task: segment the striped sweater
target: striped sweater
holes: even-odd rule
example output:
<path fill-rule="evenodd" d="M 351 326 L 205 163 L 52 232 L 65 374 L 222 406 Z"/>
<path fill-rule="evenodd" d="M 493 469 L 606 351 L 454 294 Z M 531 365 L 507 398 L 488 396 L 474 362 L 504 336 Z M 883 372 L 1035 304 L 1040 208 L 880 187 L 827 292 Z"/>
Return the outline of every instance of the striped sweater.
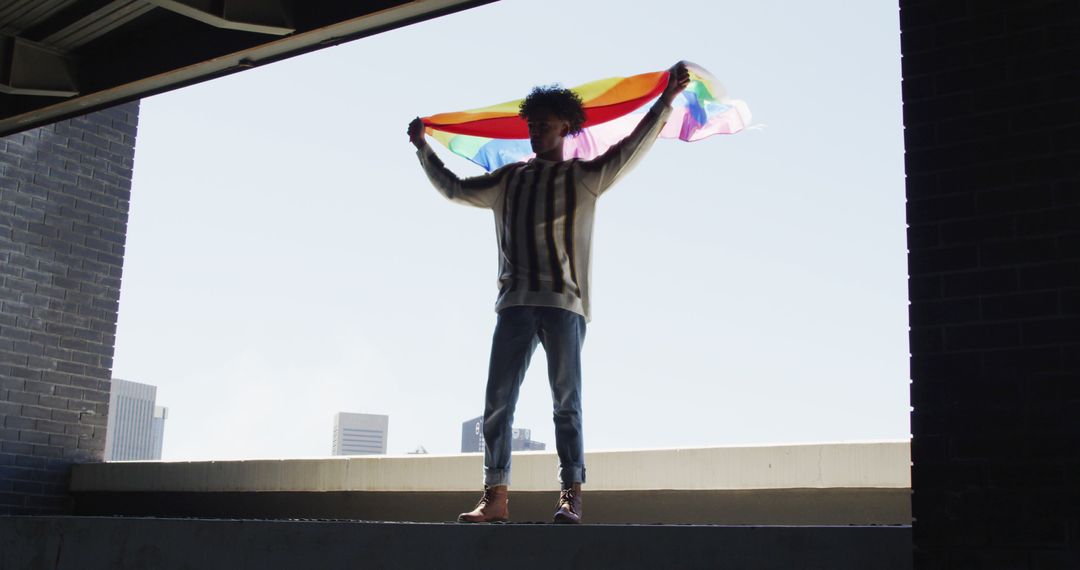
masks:
<path fill-rule="evenodd" d="M 672 108 L 658 101 L 649 111 L 632 133 L 600 156 L 590 161 L 575 159 L 554 162 L 535 158 L 527 162 L 510 164 L 484 175 L 460 179 L 446 167 L 430 147 L 425 144 L 416 152 L 425 171 L 437 190 L 452 201 L 493 210 L 499 254 L 498 295 L 495 310 L 524 305 L 562 308 L 590 318 L 589 288 L 591 265 L 591 245 L 596 201 L 652 146 Z"/>

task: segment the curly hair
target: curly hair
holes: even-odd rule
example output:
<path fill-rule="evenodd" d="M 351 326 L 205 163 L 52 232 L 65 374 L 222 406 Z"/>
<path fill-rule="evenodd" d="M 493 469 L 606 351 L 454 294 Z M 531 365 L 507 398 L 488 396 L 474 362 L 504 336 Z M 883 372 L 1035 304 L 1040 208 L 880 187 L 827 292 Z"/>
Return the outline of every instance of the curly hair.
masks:
<path fill-rule="evenodd" d="M 547 86 L 536 86 L 522 102 L 519 109 L 519 117 L 528 121 L 530 116 L 545 111 L 569 123 L 569 134 L 573 135 L 581 131 L 586 118 L 581 98 L 574 92 L 555 84 Z"/>

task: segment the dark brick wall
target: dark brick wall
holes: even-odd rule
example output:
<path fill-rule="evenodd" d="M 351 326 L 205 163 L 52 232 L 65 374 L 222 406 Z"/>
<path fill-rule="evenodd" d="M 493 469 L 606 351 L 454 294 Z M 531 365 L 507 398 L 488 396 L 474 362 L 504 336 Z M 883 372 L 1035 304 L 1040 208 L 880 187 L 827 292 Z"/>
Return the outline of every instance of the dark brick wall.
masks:
<path fill-rule="evenodd" d="M 100 461 L 103 456 L 109 393 L 139 104 L 134 102 L 0 139 L 0 378 L 0 514 L 64 512 L 68 509 L 67 478 L 71 462 Z"/>
<path fill-rule="evenodd" d="M 913 456 L 913 534 L 917 568 L 1080 568 L 1080 16 L 1080 2 L 1068 1 L 900 0 L 907 185 Z"/>

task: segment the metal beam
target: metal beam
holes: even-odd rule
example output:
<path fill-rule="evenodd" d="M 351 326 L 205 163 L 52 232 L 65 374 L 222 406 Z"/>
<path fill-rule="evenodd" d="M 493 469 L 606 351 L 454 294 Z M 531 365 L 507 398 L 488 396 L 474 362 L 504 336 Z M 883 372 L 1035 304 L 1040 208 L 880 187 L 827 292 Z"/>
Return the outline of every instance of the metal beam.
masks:
<path fill-rule="evenodd" d="M 0 35 L 0 92 L 15 95 L 30 95 L 54 97 L 70 97 L 79 94 L 74 72 L 74 65 L 64 53 L 34 42 L 10 36 Z"/>
<path fill-rule="evenodd" d="M 83 2 L 73 7 L 72 11 L 62 14 L 72 18 L 60 27 L 38 38 L 40 42 L 59 49 L 74 51 L 86 44 L 107 34 L 155 8 L 142 0 L 118 0 L 108 1 L 96 0 L 92 2 Z M 72 13 L 75 8 L 84 10 L 84 12 Z"/>
<path fill-rule="evenodd" d="M 283 4 L 281 0 L 147 0 L 153 5 L 194 19 L 218 28 L 282 36 L 295 32 L 288 9 Z"/>
<path fill-rule="evenodd" d="M 61 100 L 54 97 L 18 97 L 0 96 L 0 137 L 129 101 L 238 72 L 429 19 L 492 2 L 497 0 L 456 0 L 384 1 L 385 9 L 364 13 L 365 3 L 347 0 L 337 3 L 321 0 L 319 4 L 298 2 L 294 6 L 311 8 L 314 13 L 306 15 L 303 29 L 297 33 L 241 48 L 229 47 L 215 53 L 215 45 L 205 46 L 200 56 L 192 60 L 179 57 L 195 48 L 167 34 L 168 22 L 163 20 L 165 32 L 153 29 L 150 36 L 144 35 L 144 28 L 137 28 L 134 36 L 122 36 L 123 42 L 109 44 L 94 52 L 79 52 L 80 96 Z M 175 48 L 172 53 L 145 54 L 153 43 L 160 51 L 162 41 Z M 137 70 L 140 58 L 160 68 Z M 336 8 L 340 14 L 327 15 L 326 5 Z M 349 18 L 350 8 L 356 15 Z M 108 34 L 97 43 L 110 38 Z"/>
<path fill-rule="evenodd" d="M 0 33 L 23 36 L 26 29 L 30 28 L 75 4 L 77 0 L 0 0 Z"/>

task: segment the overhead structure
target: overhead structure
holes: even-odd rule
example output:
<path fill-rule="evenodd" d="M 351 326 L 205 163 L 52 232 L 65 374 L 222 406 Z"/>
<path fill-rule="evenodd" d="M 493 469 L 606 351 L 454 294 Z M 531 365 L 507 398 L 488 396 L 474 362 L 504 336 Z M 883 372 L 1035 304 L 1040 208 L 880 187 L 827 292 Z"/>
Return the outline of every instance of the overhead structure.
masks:
<path fill-rule="evenodd" d="M 87 112 L 279 60 L 486 3 L 495 0 L 362 0 L 103 0 L 0 0 L 0 137 Z"/>

